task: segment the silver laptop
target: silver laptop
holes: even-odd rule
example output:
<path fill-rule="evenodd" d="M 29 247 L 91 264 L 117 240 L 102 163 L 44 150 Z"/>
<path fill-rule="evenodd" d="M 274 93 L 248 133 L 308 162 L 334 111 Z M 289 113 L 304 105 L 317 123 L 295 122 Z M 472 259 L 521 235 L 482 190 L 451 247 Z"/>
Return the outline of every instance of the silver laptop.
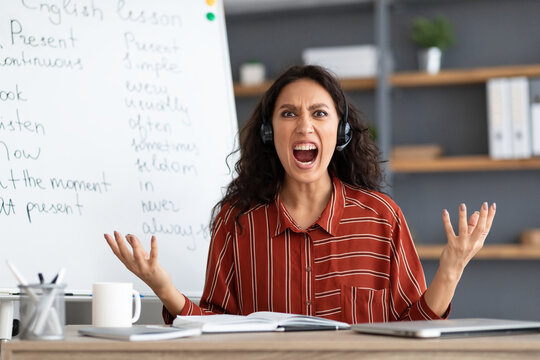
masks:
<path fill-rule="evenodd" d="M 504 334 L 510 334 L 540 331 L 540 322 L 476 318 L 470 319 L 435 320 L 421 321 L 405 321 L 395 322 L 351 325 L 351 330 L 361 333 L 421 338 L 432 338 L 454 336 L 472 336 Z"/>

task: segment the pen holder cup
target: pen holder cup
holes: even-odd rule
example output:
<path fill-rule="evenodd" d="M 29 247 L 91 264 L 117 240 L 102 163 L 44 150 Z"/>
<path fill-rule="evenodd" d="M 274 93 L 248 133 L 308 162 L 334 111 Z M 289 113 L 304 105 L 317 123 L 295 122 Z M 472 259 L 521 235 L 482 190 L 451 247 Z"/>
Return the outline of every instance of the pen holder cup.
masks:
<path fill-rule="evenodd" d="M 20 302 L 20 338 L 31 340 L 60 340 L 64 338 L 65 316 L 65 303 L 64 294 L 65 284 L 32 284 L 28 285 L 19 285 L 21 295 Z"/>

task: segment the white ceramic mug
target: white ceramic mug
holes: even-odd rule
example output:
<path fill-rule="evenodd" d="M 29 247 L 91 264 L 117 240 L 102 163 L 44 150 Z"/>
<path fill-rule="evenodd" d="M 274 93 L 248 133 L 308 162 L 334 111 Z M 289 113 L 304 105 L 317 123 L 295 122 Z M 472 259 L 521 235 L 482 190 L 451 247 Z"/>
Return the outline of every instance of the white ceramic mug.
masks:
<path fill-rule="evenodd" d="M 132 283 L 106 282 L 99 282 L 93 284 L 92 301 L 92 325 L 98 327 L 131 327 L 133 323 L 139 319 L 141 310 L 141 301 L 139 292 L 133 289 Z M 134 314 L 132 316 L 133 310 L 133 299 L 135 304 Z"/>

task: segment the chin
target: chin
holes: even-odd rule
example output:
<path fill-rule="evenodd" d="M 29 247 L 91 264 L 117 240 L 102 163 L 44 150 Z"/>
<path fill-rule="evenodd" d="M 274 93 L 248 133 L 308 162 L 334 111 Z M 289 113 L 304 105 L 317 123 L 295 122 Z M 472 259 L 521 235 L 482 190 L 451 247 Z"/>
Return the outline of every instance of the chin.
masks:
<path fill-rule="evenodd" d="M 314 168 L 307 170 L 300 170 L 296 169 L 293 171 L 287 173 L 288 177 L 295 181 L 299 183 L 306 184 L 316 183 L 322 179 L 326 176 L 328 176 L 328 172 L 327 169 Z"/>

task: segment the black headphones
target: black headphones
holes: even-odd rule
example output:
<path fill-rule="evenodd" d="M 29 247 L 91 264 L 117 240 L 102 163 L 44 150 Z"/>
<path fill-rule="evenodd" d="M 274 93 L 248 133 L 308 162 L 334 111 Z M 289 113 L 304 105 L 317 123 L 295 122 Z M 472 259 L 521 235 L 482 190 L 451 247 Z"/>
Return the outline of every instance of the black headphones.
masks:
<path fill-rule="evenodd" d="M 352 130 L 348 121 L 348 105 L 345 96 L 343 96 L 344 101 L 345 105 L 344 112 L 344 116 L 340 120 L 338 125 L 337 136 L 336 150 L 341 151 L 349 144 L 352 139 Z M 264 118 L 260 129 L 260 134 L 262 141 L 264 145 L 269 145 L 273 143 L 273 129 L 271 123 L 266 120 L 268 119 Z"/>

